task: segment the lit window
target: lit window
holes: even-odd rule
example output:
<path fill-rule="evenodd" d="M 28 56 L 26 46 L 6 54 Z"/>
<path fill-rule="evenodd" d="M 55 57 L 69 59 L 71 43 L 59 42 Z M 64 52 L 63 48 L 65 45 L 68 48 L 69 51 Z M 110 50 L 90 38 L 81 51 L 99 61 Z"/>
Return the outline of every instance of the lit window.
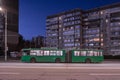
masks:
<path fill-rule="evenodd" d="M 61 39 L 61 37 L 58 38 Z"/>
<path fill-rule="evenodd" d="M 94 44 L 92 43 L 90 43 L 89 46 L 94 46 Z"/>
<path fill-rule="evenodd" d="M 99 52 L 101 57 L 102 55 L 103 57 L 103 53 L 101 52 Z"/>
<path fill-rule="evenodd" d="M 81 51 L 81 56 L 86 56 L 86 51 Z"/>
<path fill-rule="evenodd" d="M 44 55 L 47 56 L 49 55 L 49 51 L 44 51 Z"/>
<path fill-rule="evenodd" d="M 96 51 L 94 51 L 94 56 L 98 56 L 100 54 Z"/>
<path fill-rule="evenodd" d="M 76 41 L 79 41 L 79 39 L 76 39 Z"/>
<path fill-rule="evenodd" d="M 59 17 L 59 21 L 60 20 L 63 18 Z"/>
<path fill-rule="evenodd" d="M 93 51 L 88 51 L 87 56 L 93 56 Z"/>
<path fill-rule="evenodd" d="M 30 55 L 36 55 L 36 52 L 31 52 Z"/>
<path fill-rule="evenodd" d="M 101 46 L 103 46 L 103 43 L 101 43 Z"/>
<path fill-rule="evenodd" d="M 63 55 L 62 51 L 57 51 L 56 55 L 58 56 L 62 56 Z"/>
<path fill-rule="evenodd" d="M 59 27 L 62 27 L 60 24 Z"/>
<path fill-rule="evenodd" d="M 56 51 L 50 51 L 50 56 L 55 56 L 56 55 Z"/>
<path fill-rule="evenodd" d="M 108 21 L 108 19 L 106 19 L 106 24 Z"/>
<path fill-rule="evenodd" d="M 103 41 L 103 38 L 100 40 Z"/>
<path fill-rule="evenodd" d="M 79 51 L 75 51 L 74 54 L 74 56 L 79 56 L 80 54 L 80 52 Z"/>
<path fill-rule="evenodd" d="M 93 41 L 93 39 L 89 39 L 89 41 Z"/>
<path fill-rule="evenodd" d="M 70 28 L 73 29 L 73 27 Z"/>
<path fill-rule="evenodd" d="M 103 14 L 103 11 L 101 11 L 100 14 Z"/>
<path fill-rule="evenodd" d="M 43 56 L 44 51 L 42 50 L 40 50 L 38 54 L 37 52 L 37 56 Z"/>
<path fill-rule="evenodd" d="M 94 41 L 99 41 L 101 39 L 97 38 L 94 38 Z"/>

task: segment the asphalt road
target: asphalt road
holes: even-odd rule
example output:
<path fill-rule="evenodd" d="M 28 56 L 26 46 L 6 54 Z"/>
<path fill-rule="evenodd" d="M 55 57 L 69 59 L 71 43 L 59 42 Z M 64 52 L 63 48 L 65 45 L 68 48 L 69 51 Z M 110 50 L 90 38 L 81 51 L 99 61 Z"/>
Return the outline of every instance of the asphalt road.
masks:
<path fill-rule="evenodd" d="M 76 64 L 68 64 L 60 63 L 62 64 L 50 63 L 33 63 L 35 64 L 29 63 L 0 63 L 0 80 L 120 80 L 120 64 L 116 63 L 107 64 L 101 63 L 103 64 L 80 64 L 74 63 Z"/>

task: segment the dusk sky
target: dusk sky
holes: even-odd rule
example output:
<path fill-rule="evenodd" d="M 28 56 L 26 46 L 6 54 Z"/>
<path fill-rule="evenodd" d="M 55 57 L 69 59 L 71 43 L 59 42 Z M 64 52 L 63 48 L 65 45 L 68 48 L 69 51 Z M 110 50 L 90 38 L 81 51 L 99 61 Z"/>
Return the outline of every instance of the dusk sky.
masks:
<path fill-rule="evenodd" d="M 20 0 L 19 15 L 19 31 L 22 36 L 26 39 L 31 39 L 32 37 L 40 35 L 45 36 L 46 21 L 46 17 L 50 15 L 51 15 L 61 12 L 72 9 L 77 8 L 79 8 L 85 10 L 98 7 L 105 5 L 109 5 L 108 4 L 120 2 L 120 0 Z"/>

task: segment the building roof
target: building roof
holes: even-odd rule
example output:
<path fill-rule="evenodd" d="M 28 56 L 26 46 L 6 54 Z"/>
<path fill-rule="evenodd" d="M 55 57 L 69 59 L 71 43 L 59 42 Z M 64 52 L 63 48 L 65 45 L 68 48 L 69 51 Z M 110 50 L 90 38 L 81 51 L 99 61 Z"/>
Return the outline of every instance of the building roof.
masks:
<path fill-rule="evenodd" d="M 92 12 L 102 10 L 112 8 L 116 7 L 120 7 L 120 1 L 119 3 L 115 3 L 103 6 L 91 9 L 87 10 L 84 11 L 86 12 Z"/>
<path fill-rule="evenodd" d="M 78 8 L 74 8 L 76 9 L 73 9 L 62 12 L 48 16 L 47 17 L 47 18 L 51 18 L 55 17 L 66 14 L 70 14 L 68 13 L 79 11 L 77 12 L 82 12 L 82 10 Z"/>

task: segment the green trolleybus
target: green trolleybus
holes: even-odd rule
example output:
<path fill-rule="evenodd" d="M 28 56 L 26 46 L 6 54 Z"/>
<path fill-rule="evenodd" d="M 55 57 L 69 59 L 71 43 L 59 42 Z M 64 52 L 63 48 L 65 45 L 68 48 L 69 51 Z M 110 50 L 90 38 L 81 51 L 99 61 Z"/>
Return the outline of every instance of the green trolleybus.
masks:
<path fill-rule="evenodd" d="M 33 48 L 30 48 L 26 49 L 22 49 L 22 56 L 21 61 L 24 62 L 29 62 L 33 63 L 38 62 L 58 62 L 56 63 L 61 62 L 65 62 L 65 50 L 52 49 L 48 48 L 42 48 L 44 49 L 40 48 L 42 49 Z"/>
<path fill-rule="evenodd" d="M 91 63 L 92 62 L 93 63 L 102 62 L 104 59 L 103 55 L 103 51 L 101 50 L 96 50 L 86 49 L 82 49 L 80 50 L 71 50 L 69 54 L 69 61 L 73 63 L 76 62 L 82 62 Z"/>
<path fill-rule="evenodd" d="M 62 62 L 75 63 L 79 63 L 83 62 L 88 63 L 95 63 L 102 62 L 104 59 L 103 54 L 103 50 L 101 50 L 95 49 L 97 50 L 90 49 L 86 49 L 72 50 L 68 52 L 67 52 L 64 50 L 57 49 L 51 48 L 43 48 L 39 49 L 35 48 L 30 48 L 26 49 L 22 49 L 22 56 L 21 61 L 24 62 L 29 62 L 33 63 L 38 62 L 55 62 L 59 63 Z"/>

